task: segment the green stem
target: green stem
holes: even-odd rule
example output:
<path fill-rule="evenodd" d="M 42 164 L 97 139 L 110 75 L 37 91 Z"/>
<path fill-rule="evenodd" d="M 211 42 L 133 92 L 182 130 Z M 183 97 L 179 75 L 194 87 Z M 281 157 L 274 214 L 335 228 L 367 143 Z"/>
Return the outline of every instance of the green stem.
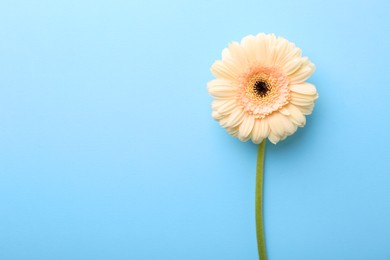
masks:
<path fill-rule="evenodd" d="M 266 140 L 263 141 L 258 147 L 257 165 L 256 172 L 256 188 L 255 203 L 256 211 L 255 209 L 256 215 L 256 227 L 257 235 L 258 251 L 260 260 L 267 260 L 264 232 L 263 217 L 263 190 L 264 162 L 265 146 Z"/>

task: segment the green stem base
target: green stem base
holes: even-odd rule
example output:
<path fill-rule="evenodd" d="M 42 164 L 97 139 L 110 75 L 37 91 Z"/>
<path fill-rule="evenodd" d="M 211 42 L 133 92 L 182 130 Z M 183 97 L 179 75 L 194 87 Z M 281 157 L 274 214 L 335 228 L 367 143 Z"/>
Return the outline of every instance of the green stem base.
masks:
<path fill-rule="evenodd" d="M 256 227 L 257 235 L 258 251 L 260 260 L 267 260 L 265 241 L 264 231 L 263 218 L 263 186 L 264 168 L 264 164 L 265 146 L 266 140 L 263 141 L 258 147 L 257 163 L 256 172 L 256 193 L 255 197 Z"/>

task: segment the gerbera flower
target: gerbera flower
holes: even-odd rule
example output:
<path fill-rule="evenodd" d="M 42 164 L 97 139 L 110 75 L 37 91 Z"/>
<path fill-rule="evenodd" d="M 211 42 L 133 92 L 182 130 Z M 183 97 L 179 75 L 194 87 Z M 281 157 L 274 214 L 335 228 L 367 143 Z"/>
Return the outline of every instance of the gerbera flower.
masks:
<path fill-rule="evenodd" d="M 274 144 L 294 133 L 298 127 L 303 127 L 306 122 L 305 115 L 311 114 L 318 95 L 315 86 L 309 83 L 305 82 L 315 70 L 314 64 L 306 57 L 302 57 L 301 50 L 292 43 L 281 37 L 276 38 L 274 34 L 259 34 L 255 36 L 250 35 L 242 39 L 241 43 L 233 42 L 222 51 L 222 60 L 217 60 L 210 69 L 216 78 L 208 83 L 208 91 L 215 99 L 212 103 L 212 117 L 233 136 L 245 141 L 251 140 L 257 144 L 267 138 Z"/>

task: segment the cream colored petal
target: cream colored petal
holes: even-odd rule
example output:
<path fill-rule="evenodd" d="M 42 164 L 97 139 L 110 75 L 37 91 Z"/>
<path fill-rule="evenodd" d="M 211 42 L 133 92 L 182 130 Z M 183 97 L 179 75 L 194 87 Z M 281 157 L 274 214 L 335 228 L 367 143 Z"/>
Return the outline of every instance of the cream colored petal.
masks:
<path fill-rule="evenodd" d="M 294 74 L 289 75 L 290 83 L 292 85 L 304 82 L 306 80 L 312 75 L 315 70 L 315 65 L 308 60 L 308 61 L 302 64 L 298 70 L 293 73 Z"/>
<path fill-rule="evenodd" d="M 224 48 L 222 52 L 222 60 L 231 60 L 232 58 L 231 56 L 228 48 Z"/>
<path fill-rule="evenodd" d="M 289 86 L 291 91 L 294 91 L 292 92 L 308 95 L 316 95 L 317 93 L 317 91 L 314 85 L 306 82 L 303 82 L 303 83 L 292 85 Z"/>
<path fill-rule="evenodd" d="M 213 102 L 212 100 L 211 106 L 213 110 L 215 110 L 224 103 L 223 102 L 223 101 L 218 100 L 214 100 Z"/>
<path fill-rule="evenodd" d="M 245 69 L 245 67 L 241 66 L 241 64 L 233 59 L 228 48 L 225 48 L 222 52 L 222 60 L 223 64 L 227 67 L 232 71 L 236 73 L 236 77 L 238 75 L 241 75 Z"/>
<path fill-rule="evenodd" d="M 255 144 L 260 144 L 265 140 L 263 139 L 255 139 L 252 135 L 252 142 Z"/>
<path fill-rule="evenodd" d="M 290 93 L 291 99 L 291 101 L 290 102 L 295 105 L 306 106 L 314 104 L 314 99 L 315 101 L 316 96 L 307 95 L 303 95 L 292 92 Z"/>
<path fill-rule="evenodd" d="M 252 141 L 257 144 L 262 142 L 262 140 L 268 136 L 270 131 L 269 129 L 268 120 L 266 119 L 256 119 L 254 123 L 254 126 L 252 132 Z"/>
<path fill-rule="evenodd" d="M 300 102 L 314 103 L 316 96 L 312 95 L 304 95 L 292 92 L 290 94 L 291 98 L 296 100 Z"/>
<path fill-rule="evenodd" d="M 214 76 L 218 79 L 225 79 L 233 81 L 237 81 L 239 74 L 235 69 L 233 69 L 225 64 L 223 61 L 219 60 L 218 60 L 216 61 L 215 61 L 211 68 L 211 71 Z"/>
<path fill-rule="evenodd" d="M 234 97 L 237 93 L 237 90 L 224 86 L 219 86 L 217 87 L 209 88 L 209 94 L 215 97 L 224 98 L 230 97 Z"/>
<path fill-rule="evenodd" d="M 261 33 L 256 36 L 256 51 L 255 56 L 256 54 L 256 60 L 257 64 L 261 65 L 265 65 L 268 59 L 268 56 L 266 48 L 266 35 Z"/>
<path fill-rule="evenodd" d="M 314 106 L 314 104 L 310 104 L 312 105 L 303 106 L 295 105 L 302 113 L 302 114 L 306 115 L 310 115 L 312 113 Z"/>
<path fill-rule="evenodd" d="M 231 114 L 233 110 L 237 107 L 237 104 L 235 99 L 230 99 L 232 100 L 227 100 L 222 103 L 217 109 L 217 111 L 221 114 Z"/>
<path fill-rule="evenodd" d="M 274 64 L 275 46 L 276 38 L 274 34 L 267 34 L 265 37 L 264 46 L 265 50 L 265 53 L 263 65 L 266 66 L 271 66 Z"/>
<path fill-rule="evenodd" d="M 307 106 L 314 105 L 314 103 L 312 102 L 308 102 L 295 99 L 293 99 L 289 102 L 292 102 L 290 103 L 296 106 Z"/>
<path fill-rule="evenodd" d="M 245 51 L 247 58 L 249 64 L 255 64 L 256 62 L 256 56 L 257 42 L 256 37 L 252 35 L 248 35 L 242 39 L 241 44 L 243 47 Z"/>
<path fill-rule="evenodd" d="M 233 111 L 233 112 L 229 117 L 228 121 L 226 123 L 226 127 L 235 127 L 239 125 L 242 121 L 244 116 L 244 113 L 242 109 L 241 108 L 237 108 L 237 109 Z"/>
<path fill-rule="evenodd" d="M 278 37 L 277 42 L 276 50 L 276 54 L 274 58 L 274 65 L 280 67 L 280 65 L 284 64 L 285 62 L 285 60 L 289 60 L 294 54 L 294 49 L 296 49 L 295 45 L 282 37 Z"/>
<path fill-rule="evenodd" d="M 227 116 L 219 120 L 219 124 L 223 127 L 226 128 L 227 127 L 227 123 L 229 120 L 229 116 Z"/>
<path fill-rule="evenodd" d="M 221 115 L 221 114 L 214 110 L 213 112 L 212 110 L 212 117 L 216 120 L 220 120 L 224 118 L 225 116 L 226 115 Z"/>
<path fill-rule="evenodd" d="M 254 125 L 254 126 L 252 130 L 251 138 L 253 143 L 258 144 L 259 144 L 264 140 L 261 136 L 259 121 L 261 120 L 257 119 L 256 118 Z"/>
<path fill-rule="evenodd" d="M 251 136 L 249 136 L 245 138 L 240 137 L 240 136 L 238 133 L 238 137 L 240 141 L 245 142 L 246 142 L 251 139 Z"/>
<path fill-rule="evenodd" d="M 223 62 L 230 70 L 235 72 L 235 75 L 241 75 L 246 69 L 247 68 L 243 66 L 239 66 L 241 65 L 233 60 L 229 59 L 228 60 L 224 60 Z"/>
<path fill-rule="evenodd" d="M 236 99 L 220 99 L 212 101 L 211 105 L 212 109 L 222 115 L 225 115 L 230 114 L 237 105 L 236 103 Z"/>
<path fill-rule="evenodd" d="M 276 144 L 280 141 L 281 138 L 271 131 L 268 137 L 268 139 L 269 139 L 271 143 Z"/>
<path fill-rule="evenodd" d="M 239 67 L 243 67 L 246 68 L 248 63 L 245 51 L 243 47 L 238 43 L 236 42 L 232 42 L 228 47 L 230 54 L 232 58 L 237 64 Z"/>
<path fill-rule="evenodd" d="M 286 139 L 287 137 L 287 135 L 283 137 L 283 139 L 282 137 L 280 141 L 282 141 Z"/>
<path fill-rule="evenodd" d="M 293 123 L 289 117 L 283 116 L 282 117 L 284 118 L 283 122 L 285 130 L 285 135 L 286 133 L 285 137 L 291 135 L 296 132 L 297 128 L 297 125 Z"/>
<path fill-rule="evenodd" d="M 221 98 L 232 97 L 236 95 L 238 87 L 231 81 L 227 80 L 217 79 L 208 82 L 208 90 L 209 94 L 215 97 Z"/>
<path fill-rule="evenodd" d="M 290 115 L 290 111 L 284 107 L 280 109 L 279 112 L 284 115 L 287 116 L 288 116 Z"/>
<path fill-rule="evenodd" d="M 302 58 L 302 53 L 301 49 L 295 46 L 295 44 L 291 43 L 290 44 L 292 47 L 290 51 L 283 57 L 281 57 L 281 58 L 276 65 L 281 66 L 285 65 L 286 64 L 290 61 L 296 58 Z"/>
<path fill-rule="evenodd" d="M 233 88 L 238 88 L 238 84 L 234 81 L 229 80 L 225 79 L 213 79 L 215 80 L 211 80 L 207 83 L 207 87 L 210 88 L 214 87 L 215 86 L 229 86 Z"/>
<path fill-rule="evenodd" d="M 313 95 L 302 94 L 300 93 L 294 92 L 290 92 L 290 95 L 293 95 L 298 98 L 303 99 L 310 99 L 314 102 L 318 97 L 318 94 L 317 93 Z"/>
<path fill-rule="evenodd" d="M 231 136 L 236 137 L 238 136 L 239 129 L 240 128 L 236 127 L 231 128 L 230 127 L 226 128 L 227 131 Z"/>
<path fill-rule="evenodd" d="M 209 94 L 214 96 L 217 98 L 222 98 L 231 97 L 231 93 L 238 91 L 238 84 L 235 82 L 230 80 L 222 79 L 213 79 L 215 80 L 210 80 L 207 84 L 207 88 L 209 92 Z M 228 93 L 223 93 L 223 92 L 227 92 Z"/>
<path fill-rule="evenodd" d="M 285 131 L 284 125 L 282 119 L 283 121 L 282 115 L 278 112 L 274 112 L 267 117 L 269 124 L 271 132 L 272 132 L 276 135 L 280 136 L 281 137 L 284 135 Z"/>
<path fill-rule="evenodd" d="M 298 126 L 302 127 L 304 126 L 306 122 L 306 118 L 305 117 L 302 113 L 296 106 L 292 104 L 288 104 L 286 107 L 290 112 L 290 117 L 294 124 L 295 124 Z"/>
<path fill-rule="evenodd" d="M 252 131 L 254 124 L 255 120 L 253 116 L 251 115 L 245 115 L 243 121 L 240 125 L 239 130 L 239 136 L 240 140 L 246 140 L 249 136 Z"/>
<path fill-rule="evenodd" d="M 264 33 L 258 33 L 256 36 L 257 39 L 261 39 L 265 38 L 266 34 Z"/>
<path fill-rule="evenodd" d="M 252 130 L 252 141 L 257 144 L 258 144 L 259 142 L 260 144 L 263 139 L 261 137 L 260 120 L 262 119 L 256 119 L 254 123 L 254 126 Z"/>
<path fill-rule="evenodd" d="M 284 138 L 284 136 L 293 134 L 297 129 L 297 127 L 291 120 L 289 116 L 285 116 L 280 113 L 276 111 L 271 115 L 269 119 L 270 121 L 270 125 L 271 131 L 282 138 Z"/>
<path fill-rule="evenodd" d="M 274 65 L 278 64 L 279 60 L 284 56 L 286 55 L 286 53 L 290 46 L 289 47 L 288 41 L 281 37 L 278 37 L 276 40 L 275 51 L 273 63 Z"/>
<path fill-rule="evenodd" d="M 294 58 L 290 60 L 286 63 L 282 65 L 281 66 L 282 70 L 285 75 L 290 75 L 292 74 L 300 68 L 302 64 L 303 63 L 306 61 L 301 58 L 302 57 L 297 57 L 299 58 Z"/>
<path fill-rule="evenodd" d="M 261 138 L 265 138 L 269 135 L 270 129 L 268 121 L 268 119 L 266 118 L 262 119 L 261 119 L 259 123 L 260 135 Z"/>

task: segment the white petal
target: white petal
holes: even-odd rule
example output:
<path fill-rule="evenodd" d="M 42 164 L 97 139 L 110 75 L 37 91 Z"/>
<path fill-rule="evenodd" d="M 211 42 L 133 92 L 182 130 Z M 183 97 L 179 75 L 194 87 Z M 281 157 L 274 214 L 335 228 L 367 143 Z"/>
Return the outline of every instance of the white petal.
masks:
<path fill-rule="evenodd" d="M 309 95 L 316 95 L 317 93 L 317 91 L 314 85 L 306 82 L 303 82 L 303 83 L 292 85 L 290 87 L 290 91 L 291 89 L 294 92 Z"/>
<path fill-rule="evenodd" d="M 304 126 L 306 122 L 306 118 L 305 117 L 302 113 L 297 107 L 292 104 L 288 104 L 286 108 L 290 111 L 290 117 L 294 123 L 295 124 L 298 126 L 302 127 Z"/>
<path fill-rule="evenodd" d="M 241 124 L 239 128 L 239 136 L 240 140 L 244 140 L 249 137 L 249 135 L 252 131 L 254 124 L 255 120 L 253 116 L 249 115 L 245 115 L 243 121 Z"/>

